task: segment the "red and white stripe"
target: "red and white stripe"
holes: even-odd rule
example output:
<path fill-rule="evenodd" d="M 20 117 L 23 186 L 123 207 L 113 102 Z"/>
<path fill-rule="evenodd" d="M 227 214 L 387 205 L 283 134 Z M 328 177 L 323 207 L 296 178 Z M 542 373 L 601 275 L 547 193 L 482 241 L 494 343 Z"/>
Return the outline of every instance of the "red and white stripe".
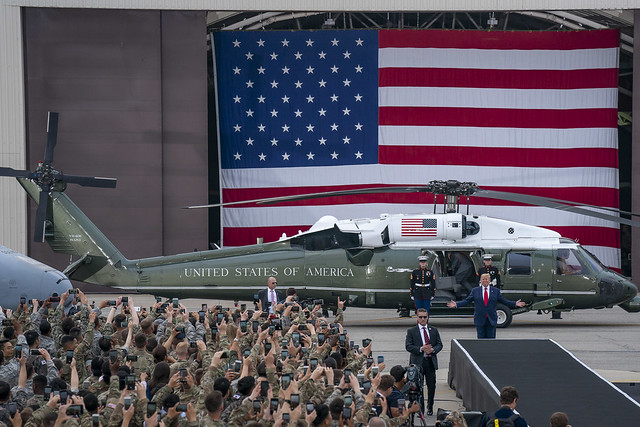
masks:
<path fill-rule="evenodd" d="M 618 208 L 617 85 L 619 32 L 610 30 L 562 32 L 398 31 L 379 31 L 379 165 L 302 168 L 221 170 L 221 182 L 224 202 L 282 195 L 388 185 L 420 185 L 434 179 L 473 181 L 487 189 L 525 193 L 614 208 Z M 343 218 L 373 217 L 381 213 L 431 213 L 432 198 L 417 193 L 356 196 L 310 200 L 267 206 L 249 205 L 223 209 L 224 244 L 230 246 L 254 243 L 257 236 L 268 241 L 306 229 L 324 214 Z M 549 209 L 496 200 L 473 198 L 471 212 L 547 227 L 577 240 L 611 267 L 620 268 L 620 238 L 618 225 L 612 222 Z"/>

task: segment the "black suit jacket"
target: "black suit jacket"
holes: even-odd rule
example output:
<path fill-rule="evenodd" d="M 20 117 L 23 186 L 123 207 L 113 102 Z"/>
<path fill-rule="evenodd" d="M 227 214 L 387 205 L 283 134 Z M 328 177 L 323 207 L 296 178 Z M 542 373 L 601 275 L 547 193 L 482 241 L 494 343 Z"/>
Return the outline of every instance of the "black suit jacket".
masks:
<path fill-rule="evenodd" d="M 265 288 L 258 293 L 258 297 L 262 303 L 262 309 L 265 310 L 269 308 L 269 298 L 268 293 L 269 289 Z M 276 289 L 275 291 L 276 295 L 277 302 L 280 303 L 285 300 L 284 299 L 282 292 Z"/>
<path fill-rule="evenodd" d="M 414 364 L 421 368 L 423 362 L 424 354 L 420 349 L 423 344 L 421 336 L 421 329 L 419 325 L 417 325 L 407 330 L 405 345 L 406 350 L 410 353 L 410 364 Z M 437 353 L 441 351 L 443 347 L 441 339 L 437 328 L 427 325 L 427 328 L 429 333 L 430 343 L 434 351 L 431 356 L 435 370 L 438 370 Z"/>

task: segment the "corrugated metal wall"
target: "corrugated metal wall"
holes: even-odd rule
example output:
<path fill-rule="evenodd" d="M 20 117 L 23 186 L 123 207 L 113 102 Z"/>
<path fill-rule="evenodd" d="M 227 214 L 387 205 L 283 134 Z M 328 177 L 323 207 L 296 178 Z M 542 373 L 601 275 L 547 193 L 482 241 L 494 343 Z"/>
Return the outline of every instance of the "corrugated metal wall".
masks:
<path fill-rule="evenodd" d="M 24 169 L 25 165 L 26 152 L 25 139 L 25 122 L 23 66 L 21 12 L 19 7 L 0 5 L 0 166 Z M 0 244 L 21 252 L 25 254 L 27 248 L 26 241 L 26 197 L 24 191 L 13 178 L 1 178 L 0 183 Z"/>

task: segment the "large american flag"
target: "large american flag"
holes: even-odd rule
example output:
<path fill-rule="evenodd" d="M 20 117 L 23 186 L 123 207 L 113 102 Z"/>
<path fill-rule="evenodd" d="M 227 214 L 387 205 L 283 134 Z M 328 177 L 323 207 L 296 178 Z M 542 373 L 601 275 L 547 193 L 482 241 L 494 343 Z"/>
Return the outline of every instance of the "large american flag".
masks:
<path fill-rule="evenodd" d="M 487 189 L 531 194 L 608 207 L 618 208 L 617 81 L 619 35 L 618 31 L 524 32 L 432 30 L 334 30 L 320 31 L 218 32 L 215 37 L 222 187 L 223 202 L 373 186 L 420 185 L 435 179 L 473 181 Z M 381 213 L 419 213 L 432 211 L 431 198 L 415 194 L 383 194 L 318 199 L 267 206 L 251 204 L 223 208 L 223 245 L 232 246 L 255 243 L 257 236 L 269 241 L 304 230 L 325 214 L 343 218 L 375 217 Z M 579 241 L 610 267 L 620 268 L 620 237 L 617 223 L 544 208 L 490 199 L 472 198 L 472 212 L 547 227 Z"/>

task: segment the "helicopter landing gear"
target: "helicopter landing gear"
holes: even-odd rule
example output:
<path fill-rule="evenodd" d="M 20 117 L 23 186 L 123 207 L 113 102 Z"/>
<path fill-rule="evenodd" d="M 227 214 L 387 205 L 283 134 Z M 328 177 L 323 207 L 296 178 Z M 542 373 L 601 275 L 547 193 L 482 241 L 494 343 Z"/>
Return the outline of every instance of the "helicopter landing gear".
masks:
<path fill-rule="evenodd" d="M 551 319 L 562 319 L 561 315 L 562 315 L 561 311 L 552 311 L 552 315 Z"/>
<path fill-rule="evenodd" d="M 397 310 L 398 314 L 399 312 L 399 317 L 411 317 L 410 308 L 406 307 L 404 307 L 400 305 Z"/>

